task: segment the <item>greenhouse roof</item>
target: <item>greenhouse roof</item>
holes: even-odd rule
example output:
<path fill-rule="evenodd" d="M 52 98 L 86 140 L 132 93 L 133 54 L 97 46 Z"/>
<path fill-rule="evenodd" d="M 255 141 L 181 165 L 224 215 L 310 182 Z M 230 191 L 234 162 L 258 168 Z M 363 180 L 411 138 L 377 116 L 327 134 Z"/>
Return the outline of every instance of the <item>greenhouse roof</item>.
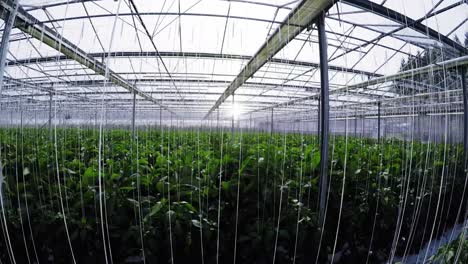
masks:
<path fill-rule="evenodd" d="M 461 107 L 461 89 L 447 83 L 425 83 L 407 78 L 418 74 L 460 67 L 468 62 L 465 45 L 454 40 L 456 36 L 463 39 L 467 30 L 468 5 L 466 1 L 446 0 L 389 1 L 347 0 L 338 1 L 326 0 L 233 0 L 135 1 L 39 0 L 20 0 L 16 13 L 16 20 L 10 35 L 0 101 L 3 107 L 12 109 L 47 110 L 51 99 L 64 111 L 95 112 L 103 106 L 110 111 L 131 111 L 135 91 L 137 111 L 157 111 L 161 108 L 182 118 L 199 120 L 216 117 L 213 113 L 218 110 L 222 118 L 229 118 L 235 106 L 242 116 L 266 116 L 273 110 L 285 119 L 302 118 L 317 110 L 320 87 L 319 36 L 315 22 L 320 13 L 325 12 L 325 29 L 328 46 L 328 63 L 331 113 L 339 117 L 351 112 L 362 111 L 367 115 L 375 115 L 376 103 L 388 103 L 387 110 L 402 114 L 409 112 L 401 107 L 411 101 L 413 111 L 424 111 L 428 106 L 457 113 Z M 402 60 L 410 60 L 429 48 L 442 49 L 450 58 L 439 58 L 439 63 L 401 74 Z M 5 22 L 15 8 L 15 0 L 1 0 L 0 12 Z M 395 84 L 412 92 L 404 94 L 395 89 Z"/>

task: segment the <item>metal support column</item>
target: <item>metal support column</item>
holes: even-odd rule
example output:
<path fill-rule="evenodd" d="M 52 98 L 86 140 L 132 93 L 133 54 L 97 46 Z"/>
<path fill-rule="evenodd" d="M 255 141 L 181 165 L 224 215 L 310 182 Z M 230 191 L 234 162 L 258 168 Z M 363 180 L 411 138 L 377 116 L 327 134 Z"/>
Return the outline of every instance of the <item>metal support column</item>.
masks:
<path fill-rule="evenodd" d="M 377 135 L 379 145 L 381 142 L 381 102 L 378 102 L 378 125 L 377 123 L 378 127 L 378 133 Z"/>
<path fill-rule="evenodd" d="M 3 80 L 4 70 L 5 72 L 6 59 L 8 50 L 9 42 L 11 31 L 14 25 L 18 4 L 17 5 L 18 0 L 13 0 L 14 6 L 12 10 L 13 11 L 7 11 L 6 18 L 2 20 L 6 21 L 5 22 L 1 41 L 0 46 L 1 47 L 0 52 L 0 97 L 2 94 Z"/>
<path fill-rule="evenodd" d="M 327 201 L 328 183 L 328 145 L 329 123 L 329 87 L 328 64 L 327 42 L 327 38 L 325 30 L 325 15 L 323 12 L 317 21 L 319 45 L 320 67 L 321 97 L 320 112 L 321 112 L 320 119 L 321 130 L 320 145 L 321 150 L 320 153 L 320 177 L 319 181 L 320 195 L 319 219 L 320 227 L 324 224 L 325 216 L 325 210 Z"/>
<path fill-rule="evenodd" d="M 318 120 L 317 127 L 317 136 L 318 144 L 320 144 L 320 139 L 321 123 L 321 98 L 319 98 L 318 103 L 318 107 L 317 122 Z"/>
<path fill-rule="evenodd" d="M 135 138 L 135 123 L 136 107 L 136 94 L 137 93 L 133 92 L 133 99 L 132 116 L 132 140 L 136 139 Z"/>
<path fill-rule="evenodd" d="M 463 120 L 464 127 L 463 125 L 463 136 L 464 156 L 464 160 L 465 172 L 468 168 L 468 93 L 466 83 L 466 67 L 462 67 L 460 70 L 461 80 L 462 84 L 463 98 L 464 113 Z"/>
<path fill-rule="evenodd" d="M 49 112 L 48 123 L 49 137 L 51 141 L 52 139 L 52 102 L 53 96 L 52 92 L 49 92 Z"/>

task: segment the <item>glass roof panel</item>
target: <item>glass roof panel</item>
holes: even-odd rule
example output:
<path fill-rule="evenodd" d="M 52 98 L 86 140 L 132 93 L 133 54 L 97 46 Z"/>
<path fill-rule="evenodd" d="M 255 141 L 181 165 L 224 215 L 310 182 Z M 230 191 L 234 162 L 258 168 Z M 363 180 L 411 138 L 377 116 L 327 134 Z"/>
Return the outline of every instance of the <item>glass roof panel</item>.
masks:
<path fill-rule="evenodd" d="M 97 1 L 31 0 L 22 0 L 22 8 L 49 28 L 86 53 L 97 63 L 107 64 L 109 70 L 130 85 L 171 107 L 186 113 L 197 110 L 200 118 L 211 108 L 249 61 L 301 1 L 279 0 L 240 0 L 134 1 L 139 13 L 125 1 Z M 440 40 L 410 25 L 396 21 L 377 12 L 366 10 L 346 1 L 341 1 L 328 11 L 326 21 L 329 67 L 330 90 L 341 90 L 346 86 L 364 83 L 370 79 L 399 72 L 402 61 L 415 56 L 428 47 L 445 47 Z M 11 34 L 5 76 L 9 78 L 4 90 L 9 95 L 26 94 L 46 102 L 48 89 L 54 88 L 59 94 L 55 100 L 66 106 L 68 99 L 74 105 L 81 100 L 96 101 L 104 97 L 118 101 L 121 107 L 130 107 L 132 96 L 128 89 L 106 80 L 102 71 L 95 71 L 69 58 L 65 58 L 62 53 L 14 27 Z M 302 108 L 318 104 L 315 97 L 320 87 L 320 66 L 317 27 L 312 25 L 303 29 L 266 63 L 258 68 L 236 91 L 235 101 L 245 106 L 244 113 L 307 97 L 311 99 L 300 102 L 297 107 Z M 385 1 L 384 6 L 420 23 L 449 38 L 460 37 L 468 30 L 466 22 L 468 6 L 455 0 L 438 1 L 418 0 L 414 1 Z M 381 98 L 400 96 L 392 90 L 393 81 L 332 95 L 333 104 L 367 102 Z M 152 102 L 140 98 L 142 106 L 155 106 Z M 219 108 L 229 109 L 230 97 Z M 380 5 L 382 1 L 374 0 L 374 6 Z"/>

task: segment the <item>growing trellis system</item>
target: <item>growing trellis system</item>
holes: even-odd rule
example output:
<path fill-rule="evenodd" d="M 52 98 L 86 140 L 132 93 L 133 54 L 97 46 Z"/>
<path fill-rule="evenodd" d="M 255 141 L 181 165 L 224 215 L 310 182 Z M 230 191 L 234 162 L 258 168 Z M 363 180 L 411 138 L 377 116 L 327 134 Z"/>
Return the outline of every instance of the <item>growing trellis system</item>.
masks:
<path fill-rule="evenodd" d="M 207 0 L 0 0 L 1 36 L 0 79 L 0 263 L 388 263 L 468 263 L 468 93 L 466 85 L 468 61 L 468 2 L 461 0 Z"/>

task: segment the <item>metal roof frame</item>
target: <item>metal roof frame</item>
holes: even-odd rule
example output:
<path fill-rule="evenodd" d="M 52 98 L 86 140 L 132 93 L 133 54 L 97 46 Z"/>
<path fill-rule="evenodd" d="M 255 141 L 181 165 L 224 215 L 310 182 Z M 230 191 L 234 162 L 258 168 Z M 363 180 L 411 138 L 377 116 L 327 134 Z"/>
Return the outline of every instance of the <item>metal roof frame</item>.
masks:
<path fill-rule="evenodd" d="M 143 92 L 133 85 L 129 83 L 123 78 L 111 70 L 103 63 L 91 57 L 78 47 L 56 32 L 46 26 L 24 10 L 20 5 L 17 10 L 16 19 L 14 25 L 15 27 L 28 34 L 52 48 L 60 52 L 69 58 L 76 61 L 99 74 L 106 77 L 107 76 L 110 81 L 156 104 L 160 105 L 168 111 L 172 111 L 163 105 L 162 106 L 160 101 L 153 98 L 149 95 Z M 10 11 L 14 5 L 11 0 L 2 0 L 0 3 L 0 12 L 2 16 L 6 13 L 5 10 Z"/>

